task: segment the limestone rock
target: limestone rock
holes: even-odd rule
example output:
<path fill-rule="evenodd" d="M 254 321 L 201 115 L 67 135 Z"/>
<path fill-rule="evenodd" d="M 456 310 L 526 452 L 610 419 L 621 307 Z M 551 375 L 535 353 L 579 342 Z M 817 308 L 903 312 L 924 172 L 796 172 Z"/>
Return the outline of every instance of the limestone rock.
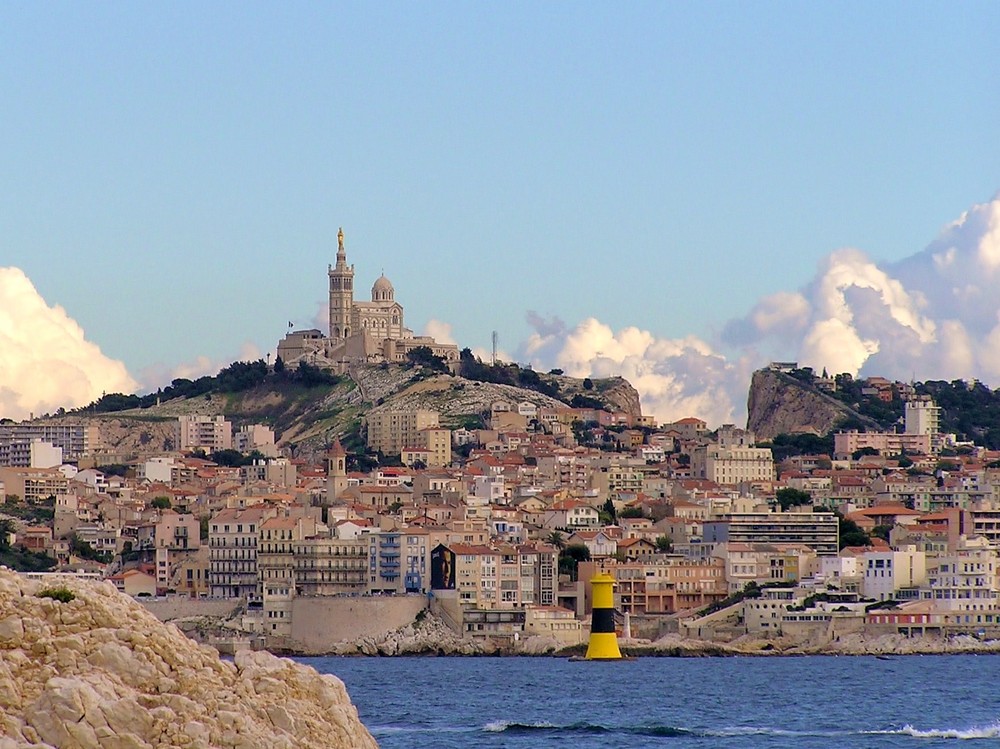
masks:
<path fill-rule="evenodd" d="M 876 422 L 860 414 L 829 395 L 784 373 L 766 369 L 754 372 L 748 395 L 748 429 L 754 432 L 759 440 L 772 440 L 779 434 L 809 433 L 819 435 L 826 435 L 839 423 L 846 419 L 853 419 L 876 429 L 880 428 Z"/>
<path fill-rule="evenodd" d="M 336 749 L 373 749 L 378 745 L 361 723 L 341 681 L 302 665 L 264 653 L 242 652 L 231 662 L 222 661 L 214 649 L 192 642 L 174 626 L 160 623 L 140 605 L 118 593 L 110 584 L 63 578 L 57 583 L 72 590 L 77 598 L 66 603 L 36 596 L 43 586 L 0 567 L 0 737 L 0 749 L 71 747 L 82 749 L 142 749 L 165 746 L 204 749 L 219 747 L 270 747 L 292 749 L 321 746 Z"/>

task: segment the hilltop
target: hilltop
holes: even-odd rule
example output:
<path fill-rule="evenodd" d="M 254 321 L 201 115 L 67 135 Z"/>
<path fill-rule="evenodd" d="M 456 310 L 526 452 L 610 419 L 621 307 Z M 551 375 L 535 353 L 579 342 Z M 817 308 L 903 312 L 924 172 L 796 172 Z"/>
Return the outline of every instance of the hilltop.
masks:
<path fill-rule="evenodd" d="M 990 449 L 1000 449 L 1000 391 L 991 389 L 979 381 L 956 380 L 949 382 L 932 380 L 908 383 L 875 377 L 857 379 L 848 374 L 818 376 L 809 368 L 776 369 L 768 368 L 753 373 L 748 395 L 748 427 L 762 440 L 771 440 L 781 434 L 808 434 L 824 436 L 838 430 L 891 431 L 903 425 L 905 401 L 914 397 L 929 396 L 941 408 L 940 432 L 955 434 L 959 441 L 972 441 Z"/>
<path fill-rule="evenodd" d="M 359 449 L 363 416 L 375 410 L 404 409 L 427 409 L 440 412 L 443 427 L 484 428 L 492 405 L 499 401 L 514 403 L 526 401 L 541 407 L 604 408 L 637 416 L 640 412 L 638 392 L 622 377 L 590 380 L 567 377 L 556 371 L 544 375 L 516 365 L 486 365 L 476 361 L 463 369 L 465 376 L 438 371 L 435 367 L 415 363 L 352 365 L 345 375 L 335 375 L 307 365 L 293 372 L 269 369 L 263 362 L 237 362 L 214 376 L 194 380 L 176 380 L 167 388 L 145 396 L 109 394 L 82 409 L 53 419 L 77 422 L 81 417 L 98 422 L 104 447 L 111 453 L 128 456 L 144 452 L 176 449 L 176 417 L 186 414 L 223 414 L 236 425 L 258 423 L 269 425 L 275 432 L 277 445 L 308 458 L 325 449 L 336 436 Z"/>

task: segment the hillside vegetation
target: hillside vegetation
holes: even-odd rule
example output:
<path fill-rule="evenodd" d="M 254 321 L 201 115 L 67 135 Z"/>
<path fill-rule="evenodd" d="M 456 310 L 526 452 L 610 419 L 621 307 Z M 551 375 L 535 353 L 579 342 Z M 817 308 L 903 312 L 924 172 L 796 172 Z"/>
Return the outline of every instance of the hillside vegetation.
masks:
<path fill-rule="evenodd" d="M 145 452 L 176 449 L 176 418 L 183 414 L 223 414 L 236 425 L 259 423 L 272 427 L 279 445 L 307 459 L 326 449 L 336 436 L 358 451 L 363 443 L 362 418 L 373 409 L 420 408 L 440 411 L 443 425 L 450 427 L 484 428 L 492 403 L 529 401 L 540 407 L 604 408 L 639 414 L 638 393 L 622 378 L 588 380 L 567 377 L 556 371 L 543 374 L 512 364 L 487 365 L 464 350 L 458 376 L 441 371 L 440 363 L 419 354 L 406 364 L 351 365 L 348 375 L 338 376 L 305 364 L 292 369 L 278 364 L 270 369 L 264 361 L 233 363 L 213 377 L 174 380 L 171 385 L 148 395 L 108 394 L 81 409 L 65 415 L 65 419 L 93 418 L 100 422 L 105 447 L 124 456 Z"/>
<path fill-rule="evenodd" d="M 776 440 L 781 435 L 810 434 L 825 437 L 839 430 L 857 429 L 862 431 L 902 429 L 905 403 L 901 396 L 899 382 L 891 386 L 889 400 L 884 400 L 876 394 L 865 392 L 867 380 L 853 378 L 848 374 L 840 374 L 832 378 L 837 388 L 831 392 L 818 389 L 812 369 L 798 369 L 788 373 L 763 370 L 754 373 L 748 398 L 748 427 L 764 440 Z M 992 390 L 979 381 L 929 381 L 912 383 L 913 393 L 932 397 L 941 410 L 940 428 L 942 433 L 954 433 L 960 441 L 971 441 L 991 449 L 1000 449 L 1000 390 Z"/>

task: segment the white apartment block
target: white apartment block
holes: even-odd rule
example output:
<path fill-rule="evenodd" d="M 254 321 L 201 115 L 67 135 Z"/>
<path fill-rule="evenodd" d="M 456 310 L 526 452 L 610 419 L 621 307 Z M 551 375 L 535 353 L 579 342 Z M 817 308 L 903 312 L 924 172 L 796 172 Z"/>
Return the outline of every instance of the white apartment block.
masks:
<path fill-rule="evenodd" d="M 24 422 L 26 423 L 0 425 L 0 445 L 14 442 L 29 443 L 36 438 L 63 449 L 63 460 L 75 461 L 82 457 L 87 457 L 101 447 L 100 430 L 96 424 L 70 424 L 36 423 Z"/>
<path fill-rule="evenodd" d="M 773 456 L 770 448 L 744 447 L 724 447 L 720 445 L 709 445 L 696 448 L 692 455 L 692 477 L 706 479 L 722 485 L 735 485 L 744 483 L 773 481 L 775 475 Z"/>
<path fill-rule="evenodd" d="M 955 554 L 942 555 L 929 563 L 926 589 L 922 591 L 922 598 L 933 601 L 938 608 L 962 614 L 965 618 L 964 623 L 979 623 L 984 620 L 974 618 L 983 616 L 982 612 L 997 613 L 1000 590 L 998 583 L 998 553 L 984 546 L 980 548 L 967 548 Z M 963 623 L 960 616 L 957 623 Z"/>
<path fill-rule="evenodd" d="M 0 466 L 9 467 L 44 468 L 56 467 L 63 464 L 63 449 L 39 438 L 29 440 L 12 440 L 6 443 L 0 442 Z"/>
<path fill-rule="evenodd" d="M 863 575 L 863 593 L 865 597 L 880 601 L 896 599 L 899 590 L 916 588 L 925 584 L 927 580 L 926 557 L 924 551 L 918 551 L 914 548 L 896 551 L 878 551 L 866 552 L 862 557 Z"/>
<path fill-rule="evenodd" d="M 941 447 L 940 422 L 940 409 L 929 396 L 924 396 L 909 400 L 905 404 L 905 433 L 910 434 L 929 435 L 931 443 L 931 449 L 935 451 Z"/>
<path fill-rule="evenodd" d="M 193 414 L 195 415 L 183 415 L 178 418 L 178 447 L 181 451 L 201 449 L 210 452 L 233 448 L 232 425 L 223 415 L 210 416 Z"/>

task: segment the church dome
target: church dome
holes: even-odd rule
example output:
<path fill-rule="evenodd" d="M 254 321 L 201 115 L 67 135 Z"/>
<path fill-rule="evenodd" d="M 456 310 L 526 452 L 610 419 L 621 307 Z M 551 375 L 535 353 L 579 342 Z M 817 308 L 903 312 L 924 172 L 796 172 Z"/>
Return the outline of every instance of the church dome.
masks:
<path fill-rule="evenodd" d="M 390 281 L 383 274 L 374 283 L 372 289 L 372 301 L 392 301 L 394 296 L 394 288 Z"/>

